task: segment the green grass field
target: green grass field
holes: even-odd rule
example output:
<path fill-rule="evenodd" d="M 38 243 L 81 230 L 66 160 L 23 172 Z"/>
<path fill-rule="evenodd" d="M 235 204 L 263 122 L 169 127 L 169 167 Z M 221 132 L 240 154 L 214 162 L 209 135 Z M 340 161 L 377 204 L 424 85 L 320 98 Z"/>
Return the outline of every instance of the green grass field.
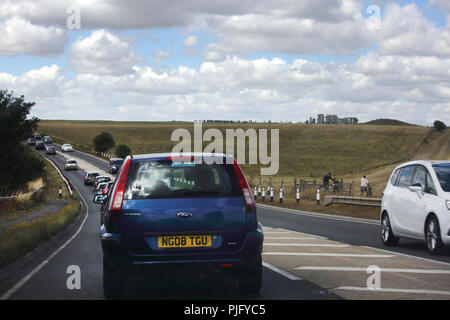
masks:
<path fill-rule="evenodd" d="M 203 124 L 203 132 L 210 128 L 219 128 L 225 138 L 225 129 L 280 129 L 279 149 L 280 153 L 279 173 L 272 178 L 274 183 L 280 184 L 282 179 L 291 181 L 294 177 L 320 180 L 329 170 L 337 177 L 343 177 L 348 181 L 354 180 L 357 184 L 362 174 L 368 174 L 375 191 L 374 195 L 381 194 L 392 168 L 396 164 L 413 159 L 450 159 L 450 129 L 438 134 L 433 128 L 419 126 L 391 125 L 320 125 L 285 124 Z M 188 129 L 193 137 L 193 124 L 186 122 L 126 122 L 104 121 L 53 121 L 40 121 L 38 131 L 56 138 L 58 142 L 72 144 L 81 151 L 93 152 L 92 140 L 95 136 L 104 131 L 111 133 L 117 144 L 127 144 L 134 154 L 168 152 L 172 150 L 173 144 L 170 140 L 172 132 L 178 128 Z M 254 183 L 259 180 L 261 165 L 252 165 L 246 164 L 242 166 L 250 182 Z M 210 142 L 203 142 L 205 146 Z M 262 179 L 268 180 L 269 176 Z"/>

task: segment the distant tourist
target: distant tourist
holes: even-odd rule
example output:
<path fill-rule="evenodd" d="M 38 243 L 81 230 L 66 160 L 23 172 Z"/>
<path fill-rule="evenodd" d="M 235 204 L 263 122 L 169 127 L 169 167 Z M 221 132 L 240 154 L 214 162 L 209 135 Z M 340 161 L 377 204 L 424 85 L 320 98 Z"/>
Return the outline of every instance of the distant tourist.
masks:
<path fill-rule="evenodd" d="M 332 174 L 330 171 L 328 174 L 323 177 L 323 184 L 326 189 L 328 189 L 329 185 L 329 181 L 332 180 L 333 180 L 332 175 Z"/>
<path fill-rule="evenodd" d="M 367 198 L 367 191 L 369 183 L 368 178 L 367 180 L 366 176 L 363 176 L 362 180 L 361 178 L 361 197 L 366 196 Z"/>

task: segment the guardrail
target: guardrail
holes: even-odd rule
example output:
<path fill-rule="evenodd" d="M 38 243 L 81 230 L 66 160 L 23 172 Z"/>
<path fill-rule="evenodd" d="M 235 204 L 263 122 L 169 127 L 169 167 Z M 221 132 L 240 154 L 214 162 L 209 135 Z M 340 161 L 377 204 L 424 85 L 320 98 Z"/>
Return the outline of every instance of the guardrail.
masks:
<path fill-rule="evenodd" d="M 324 205 L 326 206 L 331 204 L 332 203 L 338 203 L 356 205 L 373 206 L 377 207 L 381 207 L 381 198 L 372 198 L 358 197 L 336 196 L 330 195 L 326 195 L 324 201 Z"/>

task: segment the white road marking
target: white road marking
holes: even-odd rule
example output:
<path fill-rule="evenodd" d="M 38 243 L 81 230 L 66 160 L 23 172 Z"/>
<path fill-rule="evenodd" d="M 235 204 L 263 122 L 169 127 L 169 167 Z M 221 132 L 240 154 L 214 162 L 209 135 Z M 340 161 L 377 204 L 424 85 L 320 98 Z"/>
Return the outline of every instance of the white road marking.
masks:
<path fill-rule="evenodd" d="M 308 237 L 264 237 L 265 241 L 266 239 L 277 240 L 317 240 L 320 238 Z"/>
<path fill-rule="evenodd" d="M 22 279 L 0 297 L 0 300 L 7 300 L 29 280 L 38 272 L 49 262 L 74 239 L 75 239 L 82 229 L 89 215 L 89 208 L 85 200 L 82 195 L 79 191 L 77 187 L 73 184 L 78 193 L 83 201 L 86 207 L 86 214 L 81 224 L 75 234 L 62 245 L 55 251 L 45 260 L 37 266 L 29 273 Z"/>
<path fill-rule="evenodd" d="M 388 255 L 366 254 L 358 254 L 336 253 L 317 253 L 297 252 L 264 252 L 261 254 L 265 255 L 298 256 L 320 256 L 341 257 L 350 257 L 371 258 L 388 258 L 395 257 L 395 255 Z"/>
<path fill-rule="evenodd" d="M 420 257 L 394 251 L 386 250 L 368 246 L 362 246 L 360 247 L 374 250 L 387 253 L 393 253 L 400 256 L 403 256 L 420 260 L 427 262 L 430 262 L 448 266 L 450 266 L 450 263 L 445 262 L 437 260 Z"/>
<path fill-rule="evenodd" d="M 348 247 L 351 245 L 343 244 L 302 244 L 282 243 L 264 243 L 264 246 L 285 246 L 304 247 Z"/>
<path fill-rule="evenodd" d="M 267 262 L 263 261 L 262 263 L 264 267 L 265 267 L 275 272 L 280 274 L 285 277 L 291 280 L 303 280 L 303 279 L 294 274 L 291 273 L 278 267 Z"/>
<path fill-rule="evenodd" d="M 431 290 L 413 289 L 406 289 L 386 288 L 374 289 L 370 289 L 366 287 L 359 287 L 345 286 L 341 286 L 343 287 L 338 287 L 331 290 L 342 290 L 359 291 L 376 292 L 374 293 L 381 292 L 402 293 L 424 294 L 449 295 L 450 295 L 450 291 Z"/>
<path fill-rule="evenodd" d="M 320 271 L 338 271 L 359 272 L 367 272 L 367 268 L 363 267 L 339 267 L 317 266 L 302 266 L 300 267 L 295 267 L 294 270 Z M 420 269 L 412 269 L 390 268 L 380 268 L 380 272 L 401 273 L 407 273 L 430 274 L 450 274 L 450 270 L 442 270 Z"/>
<path fill-rule="evenodd" d="M 290 231 L 285 230 L 281 231 L 264 231 L 264 234 L 278 234 L 293 233 Z"/>

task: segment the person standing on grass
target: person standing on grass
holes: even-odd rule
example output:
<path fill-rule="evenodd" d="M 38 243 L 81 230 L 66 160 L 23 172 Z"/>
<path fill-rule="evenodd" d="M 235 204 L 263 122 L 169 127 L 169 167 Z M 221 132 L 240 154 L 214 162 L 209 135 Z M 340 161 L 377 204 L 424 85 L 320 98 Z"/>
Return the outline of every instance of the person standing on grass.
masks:
<path fill-rule="evenodd" d="M 363 176 L 362 180 L 361 178 L 361 197 L 363 197 L 363 194 L 366 198 L 367 196 L 367 191 L 369 183 L 368 178 L 367 180 L 366 176 Z"/>
<path fill-rule="evenodd" d="M 59 186 L 58 195 L 59 193 L 59 199 L 62 199 L 62 188 L 63 187 Z"/>

